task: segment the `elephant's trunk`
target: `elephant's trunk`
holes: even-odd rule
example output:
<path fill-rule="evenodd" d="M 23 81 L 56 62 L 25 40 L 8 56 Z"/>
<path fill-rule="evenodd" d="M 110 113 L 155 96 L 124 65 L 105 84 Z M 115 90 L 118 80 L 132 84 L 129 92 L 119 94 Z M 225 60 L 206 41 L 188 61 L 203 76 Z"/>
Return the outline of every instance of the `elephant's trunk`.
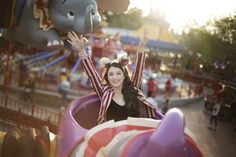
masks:
<path fill-rule="evenodd" d="M 185 123 L 183 114 L 180 110 L 176 109 L 171 109 L 166 115 L 166 116 L 162 121 L 160 125 L 156 130 L 149 138 L 147 142 L 147 145 L 144 152 L 142 153 L 155 152 L 155 151 L 157 152 L 149 155 L 153 156 L 164 157 L 168 156 L 183 157 L 187 156 L 186 151 L 185 145 L 184 128 Z"/>
<path fill-rule="evenodd" d="M 79 18 L 77 24 L 74 29 L 78 34 L 83 34 L 92 32 L 93 27 L 93 23 L 91 13 L 91 11 L 93 7 L 94 6 L 90 5 L 86 8 L 85 15 L 86 16 L 80 17 Z"/>
<path fill-rule="evenodd" d="M 86 8 L 85 17 L 85 32 L 88 33 L 92 32 L 93 28 L 92 12 L 92 9 L 95 8 L 91 5 L 90 5 Z"/>

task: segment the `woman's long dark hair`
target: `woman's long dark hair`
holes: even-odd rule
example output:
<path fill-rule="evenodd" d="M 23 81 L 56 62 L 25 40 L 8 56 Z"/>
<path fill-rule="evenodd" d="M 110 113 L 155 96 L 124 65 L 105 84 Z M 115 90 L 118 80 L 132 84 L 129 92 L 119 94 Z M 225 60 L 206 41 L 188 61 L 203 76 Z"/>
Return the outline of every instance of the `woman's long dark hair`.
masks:
<path fill-rule="evenodd" d="M 140 113 L 139 108 L 139 104 L 141 103 L 139 99 L 138 98 L 138 91 L 133 84 L 129 76 L 129 74 L 125 66 L 121 65 L 120 63 L 115 62 L 111 63 L 106 66 L 107 68 L 104 75 L 105 82 L 109 84 L 108 77 L 108 72 L 111 67 L 120 68 L 125 76 L 122 88 L 122 92 L 124 99 L 124 100 L 129 111 L 129 116 L 135 117 L 139 117 Z"/>

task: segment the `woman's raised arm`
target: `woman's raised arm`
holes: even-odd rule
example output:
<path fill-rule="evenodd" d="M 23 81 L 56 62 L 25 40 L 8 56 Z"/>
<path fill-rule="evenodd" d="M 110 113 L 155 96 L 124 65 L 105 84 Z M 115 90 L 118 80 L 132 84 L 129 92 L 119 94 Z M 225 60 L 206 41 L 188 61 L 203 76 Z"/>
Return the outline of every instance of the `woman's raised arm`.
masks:
<path fill-rule="evenodd" d="M 136 86 L 138 89 L 141 83 L 141 80 L 143 68 L 145 64 L 145 45 L 147 41 L 147 39 L 145 36 L 141 41 L 138 48 L 137 53 L 136 66 L 132 74 L 132 78 L 131 79 L 135 87 Z"/>
<path fill-rule="evenodd" d="M 84 36 L 82 34 L 79 38 L 75 32 L 69 32 L 68 34 L 68 38 L 70 39 L 66 40 L 71 44 L 74 49 L 77 50 L 79 55 L 81 59 L 82 66 L 89 78 L 95 91 L 100 98 L 100 100 L 102 96 L 103 84 L 102 86 L 102 81 L 98 73 L 97 72 L 95 67 L 90 57 L 90 56 L 87 55 L 85 49 L 85 44 L 86 38 L 82 37 Z"/>
<path fill-rule="evenodd" d="M 79 52 L 78 53 L 81 59 L 83 59 L 87 57 L 86 51 L 85 50 L 85 46 L 86 38 L 82 37 L 84 36 L 82 34 L 79 38 L 76 33 L 72 31 L 73 32 L 68 32 L 68 35 L 67 35 L 69 39 L 68 38 L 67 42 L 70 43 L 75 50 Z"/>

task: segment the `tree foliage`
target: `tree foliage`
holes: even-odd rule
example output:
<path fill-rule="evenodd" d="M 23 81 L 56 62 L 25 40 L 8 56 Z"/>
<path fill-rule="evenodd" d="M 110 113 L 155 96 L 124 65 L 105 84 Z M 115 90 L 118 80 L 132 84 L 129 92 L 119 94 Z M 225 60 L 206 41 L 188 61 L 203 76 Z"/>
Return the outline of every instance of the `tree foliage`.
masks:
<path fill-rule="evenodd" d="M 186 51 L 184 63 L 187 68 L 195 69 L 199 69 L 199 64 L 204 64 L 204 70 L 208 72 L 210 71 L 216 73 L 223 75 L 224 78 L 231 78 L 235 75 L 236 65 L 236 60 L 235 62 L 236 54 L 236 15 L 232 16 L 226 17 L 216 20 L 211 24 L 198 28 L 194 28 L 190 29 L 188 33 L 183 33 L 180 39 L 181 44 L 185 45 Z M 209 26 L 214 29 L 209 30 Z"/>
<path fill-rule="evenodd" d="M 222 20 L 215 21 L 215 26 L 217 29 L 217 33 L 222 40 L 227 41 L 231 43 L 236 42 L 236 14 L 228 17 L 227 17 L 220 19 Z"/>
<path fill-rule="evenodd" d="M 123 28 L 127 29 L 136 30 L 140 28 L 143 24 L 142 15 L 142 11 L 140 9 L 136 8 L 131 8 L 127 13 L 117 14 L 110 12 L 105 12 L 104 15 L 104 17 L 105 15 L 107 20 L 108 26 L 118 28 Z"/>

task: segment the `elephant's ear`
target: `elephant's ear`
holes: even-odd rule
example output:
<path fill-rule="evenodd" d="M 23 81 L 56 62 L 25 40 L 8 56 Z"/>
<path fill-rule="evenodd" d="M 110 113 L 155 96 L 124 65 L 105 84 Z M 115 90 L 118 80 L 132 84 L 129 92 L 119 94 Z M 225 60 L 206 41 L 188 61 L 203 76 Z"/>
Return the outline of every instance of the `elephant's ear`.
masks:
<path fill-rule="evenodd" d="M 118 13 L 122 13 L 126 11 L 127 11 L 128 7 L 130 3 L 130 1 L 128 0 L 97 0 L 98 8 L 102 10 L 103 11 L 112 11 Z"/>

